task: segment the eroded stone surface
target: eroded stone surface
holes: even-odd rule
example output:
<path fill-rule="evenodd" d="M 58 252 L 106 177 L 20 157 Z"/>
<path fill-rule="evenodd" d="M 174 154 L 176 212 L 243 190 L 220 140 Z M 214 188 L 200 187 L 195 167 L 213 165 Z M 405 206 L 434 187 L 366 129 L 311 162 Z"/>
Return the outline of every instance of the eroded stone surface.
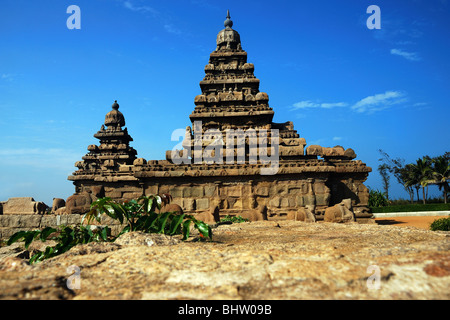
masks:
<path fill-rule="evenodd" d="M 450 276 L 448 271 L 450 240 L 445 234 L 408 227 L 351 224 L 309 223 L 294 221 L 262 221 L 220 226 L 214 229 L 213 242 L 181 242 L 174 245 L 152 246 L 135 244 L 131 245 L 114 243 L 79 245 L 63 255 L 32 266 L 25 265 L 15 258 L 0 259 L 0 298 L 5 299 L 183 299 L 450 299 Z M 70 275 L 66 269 L 73 264 L 80 268 L 81 284 L 80 290 L 68 290 L 66 280 Z M 381 280 L 379 290 L 370 290 L 367 286 L 367 278 L 373 274 L 366 272 L 371 264 L 379 267 Z"/>

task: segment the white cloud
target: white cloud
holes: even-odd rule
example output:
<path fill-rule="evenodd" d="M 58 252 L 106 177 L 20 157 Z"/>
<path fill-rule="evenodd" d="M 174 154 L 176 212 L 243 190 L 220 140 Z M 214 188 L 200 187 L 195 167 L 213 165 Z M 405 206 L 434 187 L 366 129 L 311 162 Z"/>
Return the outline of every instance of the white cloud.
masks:
<path fill-rule="evenodd" d="M 181 34 L 181 31 L 174 27 L 173 25 L 169 24 L 165 24 L 164 27 L 165 30 L 170 33 L 175 34 Z"/>
<path fill-rule="evenodd" d="M 359 113 L 366 112 L 371 113 L 385 109 L 393 105 L 405 102 L 407 99 L 405 94 L 401 92 L 397 91 L 386 91 L 385 93 L 369 96 L 359 101 L 351 107 L 354 110 Z"/>
<path fill-rule="evenodd" d="M 149 6 L 137 6 L 132 3 L 132 2 L 127 0 L 123 2 L 123 6 L 128 9 L 132 11 L 139 12 L 147 12 L 151 13 L 155 15 L 158 14 L 158 11 L 153 8 Z"/>
<path fill-rule="evenodd" d="M 320 108 L 329 109 L 337 107 L 344 107 L 348 106 L 348 104 L 344 102 L 332 103 L 316 103 L 309 101 L 299 101 L 301 102 L 294 103 L 292 107 L 293 110 L 311 108 Z"/>
<path fill-rule="evenodd" d="M 5 81 L 10 82 L 12 82 L 14 80 L 13 76 L 15 75 L 11 74 L 8 74 L 2 73 L 4 74 L 1 74 L 0 78 Z"/>
<path fill-rule="evenodd" d="M 342 140 L 342 137 L 338 137 L 336 136 L 331 139 L 334 141 L 338 141 Z"/>
<path fill-rule="evenodd" d="M 350 109 L 358 113 L 365 113 L 369 114 L 386 109 L 394 105 L 405 103 L 409 100 L 406 93 L 399 91 L 390 90 L 383 93 L 368 96 L 354 103 L 343 102 L 331 103 L 320 103 L 307 100 L 294 103 L 291 107 L 291 111 L 297 110 L 318 109 L 322 109 L 343 108 L 347 110 Z M 412 105 L 414 106 L 424 106 L 429 104 L 420 102 Z M 337 141 L 342 138 L 336 136 L 333 140 Z"/>
<path fill-rule="evenodd" d="M 408 52 L 398 49 L 391 49 L 390 53 L 393 55 L 397 55 L 402 57 L 408 60 L 413 61 L 420 61 L 421 59 L 416 52 Z"/>
<path fill-rule="evenodd" d="M 124 1 L 120 0 L 125 8 L 131 11 L 136 12 L 143 14 L 147 14 L 147 13 L 151 14 L 154 19 L 163 26 L 164 30 L 169 33 L 178 35 L 184 33 L 169 22 L 174 19 L 172 19 L 168 16 L 147 5 L 136 5 L 136 1 L 126 0 Z"/>

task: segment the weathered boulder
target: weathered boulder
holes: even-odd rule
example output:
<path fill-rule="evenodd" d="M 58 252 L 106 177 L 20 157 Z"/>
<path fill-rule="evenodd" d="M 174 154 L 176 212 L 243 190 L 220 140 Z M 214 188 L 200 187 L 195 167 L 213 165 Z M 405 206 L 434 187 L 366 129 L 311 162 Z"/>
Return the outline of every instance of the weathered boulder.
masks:
<path fill-rule="evenodd" d="M 48 207 L 45 203 L 36 201 L 31 197 L 17 197 L 15 198 L 11 198 L 3 204 L 3 214 L 7 215 L 10 214 L 44 214 Z"/>
<path fill-rule="evenodd" d="M 159 235 L 163 245 L 150 236 L 130 233 L 112 243 L 93 243 L 76 246 L 64 254 L 31 266 L 20 261 L 17 257 L 0 260 L 0 299 L 47 299 L 108 300 L 122 299 L 175 300 L 366 300 L 450 300 L 449 282 L 450 278 L 449 257 L 450 237 L 440 233 L 409 227 L 352 224 L 308 223 L 293 221 L 261 221 L 218 226 L 213 231 L 213 242 L 181 241 L 175 245 L 169 245 L 172 241 L 166 236 Z M 79 266 L 81 284 L 80 289 L 68 290 L 66 281 L 74 273 L 67 269 L 73 265 Z M 378 289 L 369 286 L 374 282 L 380 284 Z M 16 255 L 22 248 L 16 248 Z M 171 311 L 176 316 L 177 309 Z"/>
<path fill-rule="evenodd" d="M 354 222 L 355 220 L 355 216 L 352 207 L 351 199 L 344 199 L 342 202 L 331 207 L 326 208 L 324 216 L 324 221 L 327 222 L 343 223 L 350 222 Z"/>
<path fill-rule="evenodd" d="M 158 234 L 152 233 L 152 234 L 140 232 L 129 232 L 119 237 L 114 243 L 120 245 L 125 246 L 159 246 L 174 245 L 179 244 L 181 240 L 174 237 L 163 234 Z"/>

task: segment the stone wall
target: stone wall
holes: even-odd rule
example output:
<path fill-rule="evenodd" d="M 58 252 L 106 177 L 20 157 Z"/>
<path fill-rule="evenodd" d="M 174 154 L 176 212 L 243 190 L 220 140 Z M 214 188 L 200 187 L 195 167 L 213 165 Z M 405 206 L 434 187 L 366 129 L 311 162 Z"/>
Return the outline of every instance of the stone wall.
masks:
<path fill-rule="evenodd" d="M 55 228 L 64 225 L 70 226 L 79 225 L 81 222 L 82 215 L 78 214 L 73 214 L 71 215 L 0 215 L 0 240 L 7 240 L 15 233 L 19 231 L 29 231 L 41 229 L 47 227 L 51 227 Z M 121 228 L 120 223 L 104 215 L 100 223 L 94 223 L 100 226 L 108 225 L 111 229 L 113 235 L 117 235 Z"/>
<path fill-rule="evenodd" d="M 117 200 L 129 200 L 143 195 L 162 194 L 167 193 L 173 197 L 173 203 L 180 205 L 186 213 L 194 214 L 213 210 L 217 207 L 221 217 L 228 215 L 242 215 L 246 212 L 251 212 L 267 206 L 268 220 L 284 220 L 289 214 L 307 206 L 314 207 L 316 217 L 321 221 L 326 208 L 340 202 L 344 199 L 352 199 L 352 206 L 356 208 L 361 204 L 367 204 L 368 191 L 363 182 L 365 178 L 362 173 L 356 180 L 354 175 L 335 175 L 330 180 L 330 174 L 317 172 L 307 174 L 264 176 L 225 176 L 221 177 L 213 176 L 166 178 L 149 179 L 144 182 L 138 183 L 122 182 L 104 183 L 105 196 Z M 88 180 L 82 189 L 89 192 L 90 188 Z"/>

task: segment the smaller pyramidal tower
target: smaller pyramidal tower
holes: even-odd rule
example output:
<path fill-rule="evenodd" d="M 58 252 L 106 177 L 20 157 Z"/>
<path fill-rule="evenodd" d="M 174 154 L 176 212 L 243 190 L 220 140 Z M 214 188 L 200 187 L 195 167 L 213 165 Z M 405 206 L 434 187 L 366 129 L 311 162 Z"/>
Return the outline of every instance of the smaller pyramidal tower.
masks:
<path fill-rule="evenodd" d="M 93 144 L 88 146 L 88 153 L 82 157 L 83 161 L 76 162 L 76 166 L 81 169 L 86 169 L 108 171 L 118 171 L 120 166 L 128 165 L 132 165 L 135 159 L 136 159 L 137 151 L 128 145 L 133 139 L 128 133 L 127 128 L 123 128 L 125 125 L 125 120 L 124 116 L 119 110 L 119 105 L 116 100 L 112 106 L 112 110 L 106 114 L 104 123 L 99 131 L 93 136 L 98 139 L 99 139 L 100 143 L 98 146 Z"/>

